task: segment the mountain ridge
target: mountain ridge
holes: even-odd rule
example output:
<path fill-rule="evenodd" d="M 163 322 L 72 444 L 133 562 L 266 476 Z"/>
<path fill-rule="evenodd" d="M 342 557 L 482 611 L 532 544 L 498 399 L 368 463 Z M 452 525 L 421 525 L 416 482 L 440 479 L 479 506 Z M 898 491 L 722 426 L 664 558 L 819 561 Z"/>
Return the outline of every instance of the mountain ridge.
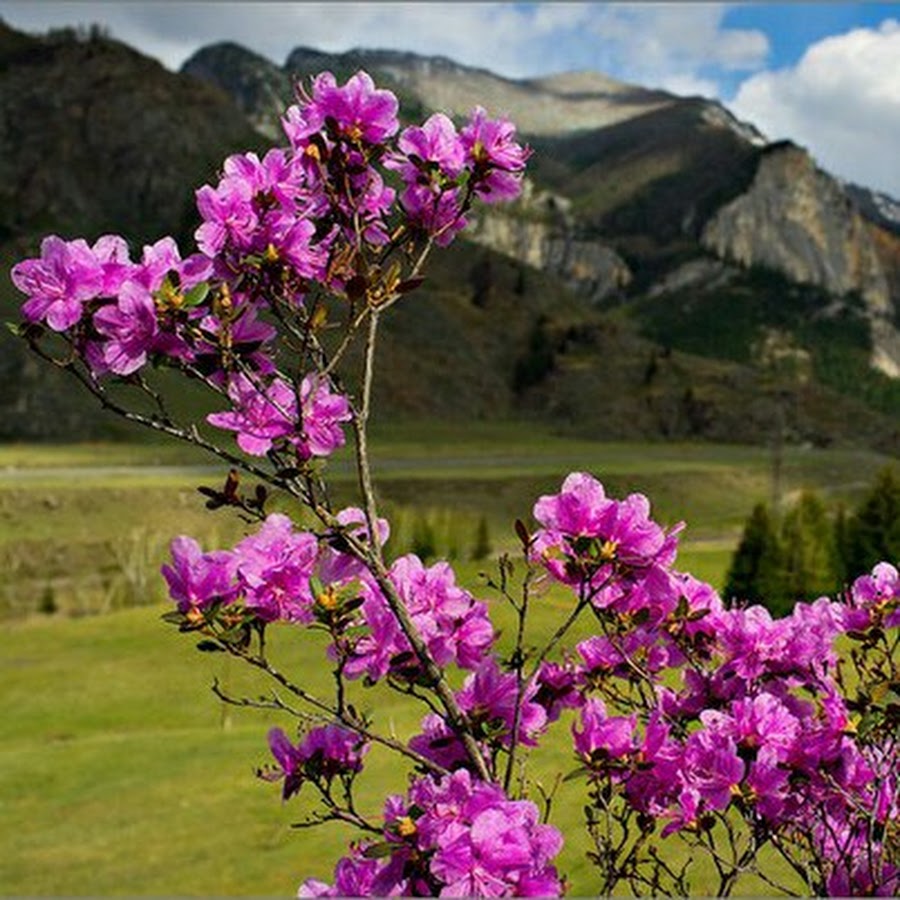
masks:
<path fill-rule="evenodd" d="M 754 257 L 744 262 L 700 241 L 708 221 L 751 188 L 764 155 L 756 132 L 713 103 L 654 92 L 584 73 L 545 78 L 541 91 L 555 90 L 555 115 L 576 107 L 582 116 L 565 115 L 569 131 L 527 136 L 536 150 L 525 196 L 512 210 L 485 213 L 447 254 L 437 254 L 425 285 L 386 322 L 384 367 L 375 391 L 379 407 L 387 417 L 528 418 L 558 430 L 596 437 L 690 438 L 759 441 L 768 437 L 778 397 L 752 349 L 774 335 L 808 362 L 806 380 L 780 386 L 793 400 L 787 426 L 790 439 L 815 443 L 861 443 L 897 454 L 899 402 L 885 378 L 869 368 L 873 350 L 869 311 L 852 292 L 836 297 L 821 283 L 798 284 L 781 274 L 756 271 L 764 264 Z M 100 35 L 31 38 L 0 27 L 0 94 L 14 114 L 0 115 L 0 147 L 24 140 L 28 146 L 67 146 L 74 155 L 87 133 L 103 136 L 113 122 L 119 133 L 91 142 L 91 170 L 82 159 L 74 172 L 49 155 L 37 187 L 23 175 L 15 152 L 0 163 L 0 256 L 6 264 L 35 252 L 38 236 L 49 231 L 94 238 L 103 230 L 121 231 L 146 241 L 168 232 L 189 238 L 196 221 L 191 192 L 214 176 L 225 154 L 269 147 L 294 86 L 286 70 L 234 43 L 200 50 L 178 75 L 148 64 L 140 54 Z M 0 433 L 10 436 L 96 435 L 108 427 L 52 373 L 36 366 L 7 341 L 0 367 Z M 531 87 L 445 60 L 407 78 L 399 68 L 405 55 L 387 53 L 394 74 L 372 71 L 375 80 L 397 91 L 406 122 L 430 113 L 438 67 L 448 89 L 479 90 L 486 78 L 494 89 L 472 97 L 474 102 L 526 96 Z M 336 56 L 307 48 L 292 58 L 327 63 L 341 80 L 368 50 Z M 886 276 L 892 312 L 900 279 L 900 250 L 881 228 L 879 258 L 898 263 Z M 9 88 L 22 82 L 24 64 L 37 104 L 15 101 Z M 708 311 L 741 327 L 733 336 L 709 330 Z M 48 208 L 37 201 L 61 194 L 79 197 L 78 203 Z M 896 329 L 885 314 L 880 342 L 888 348 Z M 0 287 L 4 310 L 18 302 L 9 284 Z M 607 124 L 588 119 L 585 92 Z M 59 106 L 49 109 L 41 96 L 53 88 Z M 172 146 L 187 148 L 175 166 L 170 159 Z M 463 111 L 471 105 L 459 91 L 454 102 Z M 86 199 L 101 176 L 108 182 Z M 846 217 L 846 210 L 829 209 L 822 213 Z"/>

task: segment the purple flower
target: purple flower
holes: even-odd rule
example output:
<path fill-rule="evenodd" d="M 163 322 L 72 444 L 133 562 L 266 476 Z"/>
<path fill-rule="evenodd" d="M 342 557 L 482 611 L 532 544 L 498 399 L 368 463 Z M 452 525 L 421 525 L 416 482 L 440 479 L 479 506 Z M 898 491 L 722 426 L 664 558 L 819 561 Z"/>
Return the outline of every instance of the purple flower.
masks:
<path fill-rule="evenodd" d="M 282 800 L 286 801 L 300 790 L 304 779 L 303 772 L 304 758 L 298 747 L 293 744 L 281 728 L 271 728 L 268 734 L 268 744 L 278 766 L 277 771 L 259 770 L 257 774 L 266 780 L 271 781 L 283 780 Z"/>
<path fill-rule="evenodd" d="M 277 377 L 267 385 L 255 382 L 242 373 L 231 376 L 228 387 L 228 394 L 234 406 L 233 411 L 214 413 L 207 416 L 207 421 L 217 427 L 238 432 L 237 443 L 245 453 L 260 456 L 265 455 L 272 447 L 275 441 L 293 434 L 296 428 L 297 412 L 296 394 L 288 383 Z"/>
<path fill-rule="evenodd" d="M 335 883 L 333 887 L 315 879 L 309 879 L 302 884 L 298 891 L 298 897 L 364 897 L 377 896 L 376 887 L 379 878 L 388 864 L 384 860 L 369 858 L 359 855 L 354 855 L 340 859 L 335 868 Z M 395 894 L 403 893 L 404 882 L 400 881 L 396 886 Z M 357 847 L 356 850 L 364 851 L 365 847 Z"/>
<path fill-rule="evenodd" d="M 92 247 L 92 251 L 96 259 L 100 263 L 103 275 L 103 284 L 100 292 L 102 296 L 117 296 L 123 284 L 131 275 L 136 266 L 130 260 L 127 242 L 119 235 L 104 235 L 98 239 Z"/>
<path fill-rule="evenodd" d="M 485 604 L 477 601 L 468 592 L 456 585 L 453 570 L 447 563 L 438 563 L 427 569 L 415 555 L 407 555 L 395 561 L 390 570 L 389 577 L 438 666 L 453 662 L 464 668 L 473 668 L 480 663 L 495 637 Z M 418 663 L 405 636 L 377 586 L 365 582 L 362 586 L 364 601 L 361 612 L 368 631 L 357 640 L 345 670 L 349 677 L 358 677 L 364 673 L 373 681 L 391 672 L 401 677 L 412 678 L 418 673 Z"/>
<path fill-rule="evenodd" d="M 438 174 L 453 180 L 462 172 L 465 160 L 465 148 L 451 120 L 442 113 L 435 113 L 420 126 L 412 126 L 403 130 L 398 141 L 399 154 L 387 161 L 386 166 L 397 169 L 406 183 L 428 184 L 432 182 Z"/>
<path fill-rule="evenodd" d="M 485 736 L 500 739 L 503 745 L 510 746 L 515 719 L 515 709 L 518 690 L 516 673 L 502 673 L 494 656 L 488 656 L 474 673 L 467 678 L 457 696 L 460 708 L 466 712 L 472 722 L 484 732 Z M 537 746 L 537 736 L 547 725 L 547 714 L 544 708 L 534 700 L 538 688 L 536 682 L 525 684 L 522 696 L 519 720 L 519 739 L 525 746 Z"/>
<path fill-rule="evenodd" d="M 331 391 L 328 381 L 311 374 L 304 377 L 300 386 L 300 401 L 302 434 L 292 439 L 297 448 L 298 456 L 302 459 L 327 456 L 343 445 L 345 441 L 342 424 L 352 418 L 349 402 L 342 394 Z"/>
<path fill-rule="evenodd" d="M 618 611 L 632 613 L 644 608 L 654 620 L 659 620 L 674 609 L 678 598 L 676 581 L 669 571 L 674 560 L 680 524 L 667 532 L 649 518 L 649 503 L 643 495 L 632 494 L 622 502 L 607 498 L 599 481 L 584 473 L 572 473 L 565 479 L 560 494 L 540 497 L 534 508 L 534 517 L 543 527 L 535 533 L 530 550 L 533 557 L 542 563 L 556 579 L 588 593 L 594 605 L 601 608 L 615 606 Z"/>
<path fill-rule="evenodd" d="M 558 895 L 562 887 L 552 861 L 563 845 L 559 830 L 540 823 L 537 807 L 528 801 L 511 801 L 498 786 L 479 782 L 463 769 L 441 779 L 421 777 L 411 783 L 407 796 L 389 796 L 384 809 L 385 830 L 390 856 L 371 865 L 364 862 L 368 844 L 352 845 L 348 856 L 336 866 L 334 890 L 320 882 L 307 882 L 301 889 L 301 896 L 357 895 L 362 894 L 385 896 L 399 894 L 454 896 L 539 896 Z"/>
<path fill-rule="evenodd" d="M 258 775 L 268 781 L 284 780 L 282 798 L 286 800 L 299 791 L 305 780 L 328 784 L 337 776 L 354 775 L 362 770 L 362 758 L 369 749 L 368 744 L 356 733 L 336 724 L 313 727 L 298 745 L 294 745 L 280 728 L 272 728 L 268 735 L 268 743 L 278 766 L 275 771 L 263 769 L 258 771 Z"/>
<path fill-rule="evenodd" d="M 606 769 L 609 762 L 617 760 L 634 753 L 638 747 L 635 735 L 636 716 L 624 717 L 609 717 L 602 701 L 597 698 L 590 698 L 581 709 L 580 715 L 581 729 L 577 723 L 573 725 L 572 732 L 576 754 L 581 757 L 588 766 Z"/>
<path fill-rule="evenodd" d="M 861 576 L 854 581 L 849 594 L 849 606 L 845 612 L 846 627 L 850 629 L 865 630 L 879 620 L 883 620 L 885 627 L 900 627 L 900 576 L 896 567 L 886 562 L 881 562 L 875 566 L 871 574 Z"/>
<path fill-rule="evenodd" d="M 223 356 L 226 351 L 239 357 L 244 364 L 260 375 L 268 376 L 274 374 L 275 370 L 269 345 L 277 335 L 277 330 L 272 326 L 258 319 L 256 309 L 247 301 L 234 303 L 231 310 L 220 318 L 212 313 L 204 315 L 196 324 L 204 338 L 195 343 L 193 350 L 197 367 L 202 371 L 216 373 L 216 377 L 220 377 Z"/>
<path fill-rule="evenodd" d="M 362 757 L 368 752 L 369 744 L 357 733 L 336 724 L 311 728 L 299 746 L 299 754 L 310 772 L 329 781 L 336 776 L 360 772 L 363 766 Z"/>
<path fill-rule="evenodd" d="M 544 661 L 536 674 L 537 691 L 534 696 L 534 701 L 543 707 L 547 713 L 548 723 L 556 721 L 564 708 L 578 708 L 583 705 L 584 700 L 577 687 L 578 673 L 574 665 L 568 661 L 563 664 Z"/>
<path fill-rule="evenodd" d="M 149 353 L 157 342 L 158 330 L 156 307 L 153 299 L 147 290 L 135 282 L 128 281 L 123 285 L 116 305 L 105 306 L 96 312 L 93 320 L 97 332 L 106 339 L 103 348 L 103 362 L 108 370 L 120 375 L 129 375 L 145 365 Z"/>
<path fill-rule="evenodd" d="M 364 563 L 355 556 L 338 548 L 344 546 L 339 532 L 325 541 L 321 550 L 318 565 L 318 576 L 323 583 L 333 585 L 344 585 L 356 579 L 369 577 Z M 362 542 L 369 542 L 368 528 L 364 511 L 357 507 L 349 507 L 340 511 L 336 517 L 339 523 L 347 529 L 350 535 Z M 383 546 L 391 534 L 388 519 L 381 518 L 376 521 L 377 538 L 379 546 Z"/>
<path fill-rule="evenodd" d="M 163 565 L 161 571 L 167 582 L 171 598 L 176 602 L 179 610 L 186 613 L 192 608 L 202 608 L 217 600 L 229 601 L 235 594 L 234 578 L 235 560 L 231 552 L 219 551 L 203 553 L 195 540 L 186 536 L 179 536 L 172 541 L 170 547 L 172 565 Z"/>
<path fill-rule="evenodd" d="M 304 532 L 294 532 L 291 520 L 285 514 L 270 514 L 257 533 L 242 540 L 234 549 L 238 579 L 243 592 L 245 605 L 256 612 L 263 621 L 285 620 L 307 623 L 313 620 L 312 606 L 315 601 L 308 581 L 313 574 L 318 552 L 318 541 L 314 535 Z"/>
<path fill-rule="evenodd" d="M 27 259 L 15 265 L 11 271 L 11 278 L 17 289 L 29 296 L 22 308 L 22 313 L 29 322 L 45 321 L 52 330 L 62 332 L 72 327 L 81 319 L 86 302 L 99 296 L 104 289 L 104 265 L 83 239 L 67 242 L 56 236 L 48 236 L 41 242 L 41 259 Z M 108 248 L 104 245 L 101 249 L 105 256 Z"/>
<path fill-rule="evenodd" d="M 206 184 L 196 191 L 197 206 L 203 221 L 195 233 L 197 245 L 203 253 L 212 258 L 221 253 L 229 242 L 240 248 L 249 247 L 258 224 L 258 217 L 251 202 L 252 198 L 250 186 L 242 182 L 231 182 L 216 189 Z"/>
<path fill-rule="evenodd" d="M 468 753 L 463 743 L 442 717 L 434 713 L 428 713 L 421 722 L 422 732 L 409 739 L 409 747 L 424 757 L 451 771 L 458 768 L 470 765 Z"/>
<path fill-rule="evenodd" d="M 741 748 L 765 750 L 769 752 L 778 760 L 782 761 L 787 759 L 801 731 L 801 724 L 784 703 L 771 693 L 762 693 L 750 699 L 737 700 L 731 705 L 729 712 L 733 725 L 730 730 L 732 736 Z M 707 724 L 701 713 L 701 721 Z"/>
<path fill-rule="evenodd" d="M 353 143 L 364 142 L 371 144 L 378 144 L 395 134 L 400 126 L 397 117 L 399 105 L 396 97 L 390 90 L 376 89 L 371 77 L 361 69 L 340 88 L 331 72 L 321 73 L 314 81 L 312 97 L 306 105 L 304 116 L 308 121 L 325 123 L 329 119 L 333 120 L 340 135 Z"/>
<path fill-rule="evenodd" d="M 687 785 L 694 788 L 710 809 L 723 811 L 729 804 L 745 774 L 745 765 L 738 755 L 735 742 L 731 739 L 707 730 L 693 732 L 688 738 L 685 747 L 683 776 Z"/>
<path fill-rule="evenodd" d="M 468 221 L 462 213 L 459 189 L 454 188 L 438 189 L 431 185 L 409 184 L 401 195 L 400 200 L 410 224 L 434 238 L 435 244 L 441 247 L 447 247 L 466 225 Z"/>
<path fill-rule="evenodd" d="M 515 127 L 508 119 L 489 120 L 484 109 L 480 106 L 471 111 L 469 123 L 459 133 L 473 172 L 472 178 L 475 183 L 475 192 L 487 203 L 511 201 L 521 192 L 521 177 L 531 151 L 515 142 Z"/>
<path fill-rule="evenodd" d="M 597 677 L 611 675 L 627 678 L 634 674 L 635 665 L 648 674 L 656 674 L 670 664 L 670 654 L 668 648 L 657 643 L 660 635 L 657 631 L 639 627 L 625 635 L 614 639 L 604 636 L 596 635 L 578 644 L 576 650 L 584 661 L 584 672 L 580 673 L 580 681 L 588 685 Z"/>

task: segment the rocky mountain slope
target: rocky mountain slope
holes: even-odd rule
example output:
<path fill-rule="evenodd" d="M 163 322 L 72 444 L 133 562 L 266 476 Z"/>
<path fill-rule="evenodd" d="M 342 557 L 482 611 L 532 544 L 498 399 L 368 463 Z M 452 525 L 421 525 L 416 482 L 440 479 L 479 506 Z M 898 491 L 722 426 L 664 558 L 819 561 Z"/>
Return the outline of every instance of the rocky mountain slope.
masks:
<path fill-rule="evenodd" d="M 714 103 L 631 87 L 588 72 L 518 83 L 442 59 L 380 51 L 356 51 L 335 56 L 300 47 L 282 68 L 232 43 L 204 48 L 175 75 L 120 44 L 93 33 L 29 37 L 0 26 L 0 259 L 5 266 L 35 250 L 39 236 L 50 231 L 91 237 L 110 229 L 129 234 L 136 244 L 170 231 L 187 240 L 195 224 L 192 190 L 210 178 L 227 152 L 264 148 L 278 132 L 278 117 L 292 98 L 293 80 L 329 67 L 341 79 L 363 67 L 397 92 L 408 121 L 439 107 L 461 115 L 476 102 L 514 117 L 534 148 L 528 188 L 515 208 L 482 217 L 448 253 L 438 255 L 424 286 L 390 317 L 376 399 L 383 416 L 456 418 L 529 417 L 560 429 L 597 437 L 682 437 L 766 441 L 781 405 L 793 440 L 860 443 L 900 452 L 900 385 L 886 376 L 900 358 L 896 329 L 900 276 L 900 237 L 870 211 L 887 207 L 846 191 L 794 146 L 768 146 L 757 132 Z M 110 428 L 111 421 L 5 338 L 0 366 L 0 435 L 83 436 Z M 10 285 L 2 283 L 0 298 L 8 315 L 17 299 Z M 799 363 L 787 374 L 769 361 L 786 355 Z"/>

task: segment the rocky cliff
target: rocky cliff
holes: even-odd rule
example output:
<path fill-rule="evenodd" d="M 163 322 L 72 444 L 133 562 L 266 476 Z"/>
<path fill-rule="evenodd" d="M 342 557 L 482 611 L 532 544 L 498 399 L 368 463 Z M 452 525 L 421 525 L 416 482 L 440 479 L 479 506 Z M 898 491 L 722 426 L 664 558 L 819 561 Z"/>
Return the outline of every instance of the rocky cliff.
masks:
<path fill-rule="evenodd" d="M 885 269 L 869 228 L 837 180 L 820 170 L 806 151 L 789 143 L 770 146 L 760 155 L 756 174 L 748 190 L 719 209 L 710 219 L 701 233 L 701 244 L 719 257 L 746 267 L 765 267 L 776 271 L 799 283 L 816 285 L 839 299 L 855 293 L 861 298 L 872 327 L 872 363 L 892 378 L 900 376 L 900 338 L 893 326 L 895 307 Z"/>
<path fill-rule="evenodd" d="M 465 235 L 475 243 L 488 247 L 529 267 L 543 271 L 561 281 L 572 291 L 594 303 L 613 297 L 620 297 L 633 278 L 631 271 L 618 253 L 597 240 L 579 236 L 577 224 L 571 214 L 571 201 L 550 192 L 535 190 L 533 183 L 527 180 L 522 198 L 509 208 L 497 210 L 486 208 L 469 226 Z"/>

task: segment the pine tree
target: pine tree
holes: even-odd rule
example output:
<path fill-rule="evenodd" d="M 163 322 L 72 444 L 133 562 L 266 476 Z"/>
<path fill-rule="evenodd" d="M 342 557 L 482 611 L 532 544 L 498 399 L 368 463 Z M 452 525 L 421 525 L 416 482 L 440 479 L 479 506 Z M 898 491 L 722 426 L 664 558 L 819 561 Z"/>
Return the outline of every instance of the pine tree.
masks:
<path fill-rule="evenodd" d="M 796 505 L 785 516 L 781 531 L 783 583 L 783 601 L 792 604 L 797 601 L 812 601 L 823 595 L 834 593 L 838 586 L 837 559 L 834 532 L 822 503 L 816 495 L 810 492 L 804 492 Z"/>
<path fill-rule="evenodd" d="M 739 544 L 732 559 L 726 580 L 724 597 L 769 604 L 783 595 L 781 571 L 781 550 L 777 534 L 766 505 L 761 503 L 756 505 L 747 521 Z"/>
<path fill-rule="evenodd" d="M 844 557 L 844 577 L 848 582 L 868 572 L 880 561 L 897 562 L 900 557 L 900 483 L 893 469 L 888 466 L 879 473 L 871 490 L 864 498 L 855 515 L 847 521 Z"/>

